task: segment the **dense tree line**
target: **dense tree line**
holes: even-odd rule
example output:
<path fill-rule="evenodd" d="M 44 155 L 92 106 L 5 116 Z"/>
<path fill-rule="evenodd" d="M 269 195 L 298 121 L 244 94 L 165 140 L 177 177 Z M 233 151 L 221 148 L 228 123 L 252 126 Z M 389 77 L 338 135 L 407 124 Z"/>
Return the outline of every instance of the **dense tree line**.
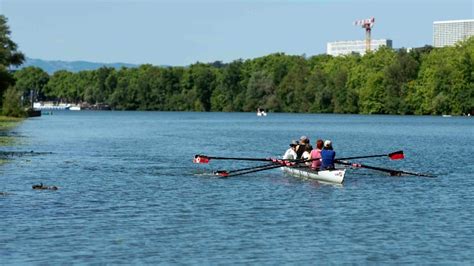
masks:
<path fill-rule="evenodd" d="M 104 67 L 97 70 L 74 73 L 66 71 L 59 71 L 50 76 L 40 68 L 30 67 L 15 72 L 16 88 L 26 93 L 33 89 L 37 92 L 38 99 L 80 103 L 81 102 L 106 104 L 117 110 L 212 111 L 255 111 L 258 107 L 277 112 L 350 113 L 379 114 L 459 114 L 472 113 L 474 109 L 474 37 L 453 47 L 438 48 L 426 47 L 409 51 L 384 48 L 362 56 L 356 54 L 337 57 L 319 55 L 311 57 L 286 55 L 279 53 L 248 60 L 237 60 L 227 64 L 216 62 L 208 64 L 196 63 L 187 67 L 158 67 L 150 65 L 143 65 L 137 68 L 123 68 L 118 70 Z"/>

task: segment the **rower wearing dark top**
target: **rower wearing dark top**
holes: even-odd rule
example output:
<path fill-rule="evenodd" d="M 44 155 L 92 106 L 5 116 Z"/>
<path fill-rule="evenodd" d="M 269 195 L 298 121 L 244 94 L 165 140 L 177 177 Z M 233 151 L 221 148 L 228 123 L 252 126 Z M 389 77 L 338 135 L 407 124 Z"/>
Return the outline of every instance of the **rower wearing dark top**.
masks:
<path fill-rule="evenodd" d="M 309 137 L 303 136 L 302 135 L 299 141 L 299 144 L 296 149 L 297 159 L 301 159 L 302 155 L 306 149 L 306 146 L 310 145 L 310 142 L 308 138 Z"/>
<path fill-rule="evenodd" d="M 326 140 L 324 143 L 324 147 L 322 151 L 321 152 L 321 165 L 320 169 L 323 170 L 330 170 L 335 169 L 334 163 L 335 157 L 335 152 L 332 147 L 332 144 L 330 140 Z"/>

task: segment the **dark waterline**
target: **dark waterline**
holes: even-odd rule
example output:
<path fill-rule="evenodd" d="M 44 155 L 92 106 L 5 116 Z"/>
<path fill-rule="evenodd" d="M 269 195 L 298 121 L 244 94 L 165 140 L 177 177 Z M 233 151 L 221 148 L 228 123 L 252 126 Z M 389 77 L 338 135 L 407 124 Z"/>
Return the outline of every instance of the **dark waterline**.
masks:
<path fill-rule="evenodd" d="M 474 256 L 473 189 L 474 119 L 466 117 L 370 116 L 356 115 L 272 114 L 264 118 L 248 113 L 125 112 L 56 112 L 51 116 L 29 119 L 11 133 L 20 137 L 20 144 L 9 150 L 46 152 L 35 156 L 14 157 L 7 163 L 0 166 L 0 191 L 9 193 L 0 196 L 0 256 L 2 264 L 38 263 L 186 263 L 195 264 L 264 263 L 268 264 L 353 263 L 472 263 Z M 210 174 L 213 170 L 247 167 L 256 163 L 213 161 L 208 165 L 196 165 L 191 162 L 194 154 L 225 156 L 263 157 L 280 156 L 291 141 L 302 135 L 332 140 L 338 156 L 347 156 L 385 153 L 401 149 L 405 150 L 406 160 L 390 161 L 384 158 L 363 160 L 365 164 L 436 174 L 438 178 L 394 177 L 361 169 L 349 170 L 343 186 L 323 185 L 313 181 L 301 180 L 285 175 L 277 169 L 226 179 L 218 179 Z M 41 183 L 59 186 L 58 191 L 32 190 L 30 186 Z"/>

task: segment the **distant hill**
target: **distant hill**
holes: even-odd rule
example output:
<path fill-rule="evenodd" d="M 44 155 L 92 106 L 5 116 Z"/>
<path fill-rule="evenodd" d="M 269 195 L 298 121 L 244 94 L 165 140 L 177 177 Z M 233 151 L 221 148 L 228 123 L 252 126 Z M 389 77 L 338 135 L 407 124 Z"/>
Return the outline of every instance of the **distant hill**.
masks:
<path fill-rule="evenodd" d="M 18 69 L 25 68 L 23 67 L 33 66 L 38 67 L 42 69 L 48 73 L 51 74 L 59 70 L 65 70 L 75 72 L 86 70 L 94 70 L 104 66 L 109 67 L 116 68 L 127 67 L 129 68 L 138 67 L 138 65 L 125 63 L 103 63 L 83 61 L 71 61 L 49 60 L 35 59 L 27 57 L 24 64 L 21 65 Z"/>

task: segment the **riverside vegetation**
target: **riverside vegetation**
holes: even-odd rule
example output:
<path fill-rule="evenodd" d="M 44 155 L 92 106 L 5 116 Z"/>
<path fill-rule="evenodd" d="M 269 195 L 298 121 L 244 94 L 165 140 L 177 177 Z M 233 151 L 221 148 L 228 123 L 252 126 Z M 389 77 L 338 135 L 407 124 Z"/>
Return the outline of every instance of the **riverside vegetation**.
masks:
<path fill-rule="evenodd" d="M 24 60 L 24 56 L 21 52 L 17 51 L 17 46 L 10 38 L 10 31 L 8 26 L 6 17 L 0 14 L 0 105 L 2 108 L 1 112 L 7 116 L 0 116 L 0 148 L 15 144 L 16 138 L 9 135 L 8 131 L 19 123 L 23 119 L 15 117 L 21 117 L 26 115 L 26 113 L 22 106 L 21 101 L 22 92 L 17 89 L 13 86 L 15 82 L 13 75 L 8 70 L 10 66 L 19 66 Z M 6 161 L 3 153 L 0 156 L 0 164 Z"/>
<path fill-rule="evenodd" d="M 24 56 L 21 52 L 17 51 L 17 44 L 11 40 L 10 35 L 11 33 L 7 24 L 6 16 L 0 15 L 0 97 L 0 106 L 2 106 L 2 113 L 7 116 L 21 117 L 26 115 L 26 113 L 22 106 L 21 99 L 23 92 L 14 87 L 15 80 L 12 74 L 9 70 L 10 66 L 18 66 L 22 64 L 24 60 Z M 0 131 L 5 124 L 4 118 L 0 118 Z"/>
<path fill-rule="evenodd" d="M 337 57 L 319 55 L 310 57 L 286 55 L 279 53 L 248 60 L 237 60 L 227 64 L 216 62 L 207 64 L 196 63 L 186 67 L 162 67 L 143 65 L 137 68 L 123 68 L 118 70 L 104 67 L 97 70 L 76 72 L 58 71 L 50 76 L 39 68 L 31 67 L 20 70 L 15 75 L 18 90 L 27 91 L 37 87 L 39 99 L 108 104 L 112 109 L 125 110 L 204 111 L 255 111 L 258 107 L 278 112 L 351 113 L 376 114 L 465 114 L 474 112 L 474 37 L 453 47 L 435 48 L 427 47 L 406 51 L 383 48 L 363 56 L 355 54 Z"/>
<path fill-rule="evenodd" d="M 13 145 L 17 140 L 18 139 L 8 134 L 8 130 L 9 130 L 15 126 L 20 122 L 22 121 L 22 119 L 13 117 L 0 116 L 0 149 L 3 147 Z M 0 151 L 0 165 L 6 162 L 7 158 L 8 158 L 3 151 Z M 0 192 L 0 196 L 2 196 L 2 192 Z"/>
<path fill-rule="evenodd" d="M 218 61 L 213 63 L 197 63 L 184 67 L 163 67 L 143 65 L 137 68 L 122 68 L 118 70 L 105 67 L 91 71 L 70 72 L 63 70 L 50 75 L 38 67 L 25 67 L 14 74 L 15 86 L 4 94 L 4 113 L 18 116 L 16 103 L 22 94 L 25 98 L 34 89 L 37 100 L 50 100 L 74 103 L 105 104 L 116 110 L 206 111 L 254 111 L 258 108 L 263 108 L 276 112 L 349 113 L 376 114 L 449 114 L 458 115 L 474 113 L 474 36 L 452 47 L 434 48 L 428 46 L 407 51 L 403 49 L 395 50 L 386 47 L 362 56 L 355 54 L 336 57 L 327 55 L 305 56 L 286 55 L 282 53 L 272 54 L 258 58 L 246 60 L 239 59 L 227 64 Z M 10 61 L 2 62 L 2 67 L 17 64 L 23 55 L 17 52 L 15 45 L 10 47 L 16 57 L 10 55 Z M 7 20 L 2 16 L 2 36 L 8 36 Z"/>

